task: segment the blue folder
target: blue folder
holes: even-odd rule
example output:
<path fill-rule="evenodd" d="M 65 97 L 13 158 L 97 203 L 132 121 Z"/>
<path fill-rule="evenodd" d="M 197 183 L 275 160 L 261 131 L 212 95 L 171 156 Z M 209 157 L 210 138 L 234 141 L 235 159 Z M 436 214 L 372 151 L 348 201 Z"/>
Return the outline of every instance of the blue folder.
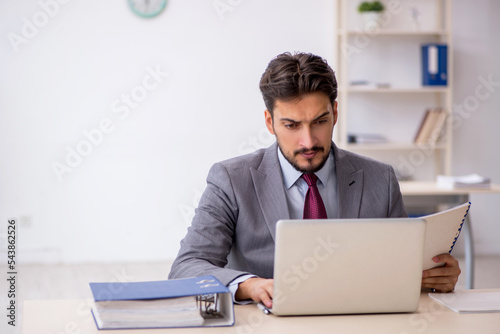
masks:
<path fill-rule="evenodd" d="M 436 44 L 426 44 L 421 46 L 422 66 L 422 84 L 425 86 L 447 86 L 448 76 L 447 72 L 448 54 L 447 45 L 443 44 Z"/>
<path fill-rule="evenodd" d="M 216 300 L 217 317 L 212 316 L 208 317 L 200 306 L 201 313 L 205 319 L 202 326 L 212 327 L 213 326 L 230 326 L 234 324 L 234 310 L 232 296 L 228 288 L 219 281 L 213 275 L 207 275 L 194 278 L 140 282 L 119 282 L 89 283 L 95 303 L 104 302 L 112 303 L 114 301 L 142 301 L 183 297 L 192 296 L 196 296 L 203 301 L 200 305 L 207 306 L 208 297 Z M 99 326 L 99 317 L 97 308 L 95 307 L 91 310 L 98 329 L 139 328 L 148 328 L 140 325 L 124 327 L 111 327 Z M 183 327 L 195 327 L 193 326 L 180 326 Z M 211 312 L 215 309 L 211 307 Z"/>

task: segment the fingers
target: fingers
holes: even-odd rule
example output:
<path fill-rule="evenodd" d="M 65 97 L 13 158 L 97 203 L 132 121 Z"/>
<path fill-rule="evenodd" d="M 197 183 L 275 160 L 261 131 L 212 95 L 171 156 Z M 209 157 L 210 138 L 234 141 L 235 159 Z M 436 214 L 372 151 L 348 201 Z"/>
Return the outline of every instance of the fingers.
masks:
<path fill-rule="evenodd" d="M 257 302 L 262 302 L 266 307 L 270 308 L 272 307 L 273 287 L 273 279 L 256 278 L 250 278 L 243 282 L 239 284 L 236 296 L 237 299 L 251 299 Z"/>
<path fill-rule="evenodd" d="M 262 302 L 266 307 L 270 308 L 272 307 L 273 285 L 273 279 L 260 279 L 255 281 L 255 284 L 252 286 L 251 297 L 254 301 L 258 302 Z"/>
<path fill-rule="evenodd" d="M 434 257 L 433 260 L 436 264 L 437 263 L 443 262 L 447 264 L 454 265 L 458 266 L 458 260 L 457 260 L 452 256 L 449 254 L 441 254 L 439 255 Z"/>
<path fill-rule="evenodd" d="M 258 300 L 254 299 L 254 300 L 258 302 L 260 300 L 265 306 L 269 308 L 273 307 L 272 306 L 272 286 L 271 284 L 271 289 L 269 290 L 268 286 L 263 286 L 261 290 L 259 290 L 259 293 Z"/>
<path fill-rule="evenodd" d="M 434 263 L 444 263 L 444 266 L 425 270 L 422 273 L 422 288 L 431 288 L 441 292 L 448 292 L 453 290 L 458 280 L 458 276 L 459 276 L 461 272 L 458 261 L 455 258 L 448 254 L 442 254 L 433 258 Z"/>

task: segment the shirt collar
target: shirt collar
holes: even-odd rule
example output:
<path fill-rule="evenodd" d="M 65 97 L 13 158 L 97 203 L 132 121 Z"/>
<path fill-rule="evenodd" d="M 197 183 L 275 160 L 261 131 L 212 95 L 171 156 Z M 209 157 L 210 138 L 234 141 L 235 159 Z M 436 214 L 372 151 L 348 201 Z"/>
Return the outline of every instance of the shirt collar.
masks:
<path fill-rule="evenodd" d="M 287 160 L 282 153 L 280 148 L 278 146 L 278 157 L 280 164 L 286 189 L 288 189 L 294 185 L 296 181 L 300 178 L 303 173 L 295 169 Z M 316 175 L 323 185 L 326 185 L 334 162 L 333 149 L 330 149 L 330 153 L 325 164 L 319 171 L 315 172 Z"/>

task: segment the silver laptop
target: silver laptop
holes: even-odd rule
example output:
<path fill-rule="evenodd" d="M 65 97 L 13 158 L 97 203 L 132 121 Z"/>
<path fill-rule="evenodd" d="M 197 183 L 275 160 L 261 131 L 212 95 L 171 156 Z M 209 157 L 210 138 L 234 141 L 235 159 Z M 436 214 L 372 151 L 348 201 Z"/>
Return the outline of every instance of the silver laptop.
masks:
<path fill-rule="evenodd" d="M 421 290 L 422 267 L 425 230 L 425 220 L 414 218 L 388 219 L 281 220 L 277 223 L 274 272 L 274 284 L 272 313 L 278 315 L 347 314 L 405 312 L 412 312 L 417 309 Z"/>

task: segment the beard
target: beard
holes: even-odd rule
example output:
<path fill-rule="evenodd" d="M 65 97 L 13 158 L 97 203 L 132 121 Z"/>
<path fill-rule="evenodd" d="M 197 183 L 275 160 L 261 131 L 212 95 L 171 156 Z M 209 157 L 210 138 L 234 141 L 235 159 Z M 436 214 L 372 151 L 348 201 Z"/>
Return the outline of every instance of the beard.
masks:
<path fill-rule="evenodd" d="M 305 148 L 298 150 L 294 151 L 291 156 L 286 154 L 282 149 L 280 144 L 278 140 L 278 146 L 281 152 L 287 161 L 298 171 L 304 173 L 314 173 L 320 170 L 325 164 L 329 156 L 330 150 L 328 149 L 326 153 L 322 157 L 320 162 L 315 165 L 312 162 L 313 159 L 306 159 L 308 165 L 304 167 L 299 165 L 297 157 L 299 154 L 313 151 L 316 152 L 321 153 L 321 152 L 325 153 L 325 148 L 318 146 L 314 146 L 311 148 Z"/>

